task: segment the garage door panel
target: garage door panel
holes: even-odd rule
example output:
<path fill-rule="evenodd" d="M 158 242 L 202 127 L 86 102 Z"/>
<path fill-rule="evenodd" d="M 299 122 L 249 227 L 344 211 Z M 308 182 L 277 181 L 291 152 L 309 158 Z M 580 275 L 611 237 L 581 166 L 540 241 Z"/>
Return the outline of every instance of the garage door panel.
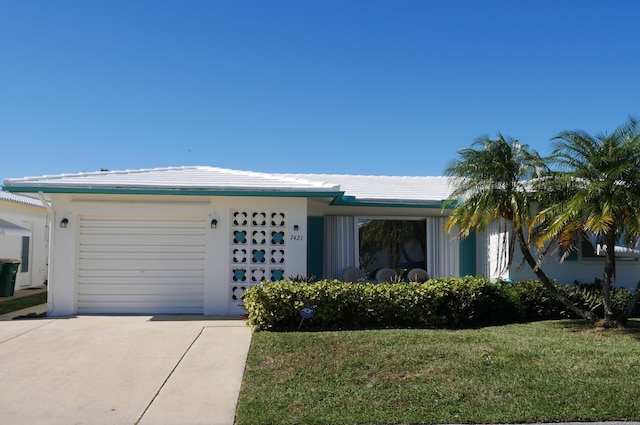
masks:
<path fill-rule="evenodd" d="M 146 247 L 143 252 L 139 246 L 131 247 L 133 246 L 111 247 L 104 246 L 89 250 L 83 250 L 80 258 L 85 259 L 121 258 L 122 254 L 126 253 L 128 258 L 153 259 L 160 261 L 168 259 L 182 259 L 186 260 L 193 259 L 204 259 L 202 247 L 186 247 L 177 252 L 175 251 L 169 252 L 165 249 L 160 250 L 154 247 Z"/>
<path fill-rule="evenodd" d="M 112 226 L 103 226 L 99 227 L 95 225 L 81 227 L 85 234 L 89 236 L 97 236 L 117 234 L 133 234 L 145 236 L 153 236 L 159 234 L 170 236 L 189 235 L 196 235 L 200 233 L 200 223 L 190 226 L 186 226 L 182 224 L 184 222 L 162 222 L 150 227 L 148 223 L 138 224 L 133 224 L 130 226 L 118 225 L 115 221 Z M 178 223 L 181 228 L 172 228 Z"/>
<path fill-rule="evenodd" d="M 144 247 L 155 247 L 162 246 L 168 248 L 172 246 L 193 246 L 193 237 L 197 235 L 148 235 L 144 236 L 132 234 L 124 234 L 120 235 L 114 234 L 102 236 L 89 236 L 83 239 L 81 243 L 84 248 L 90 249 L 91 246 L 107 246 Z"/>
<path fill-rule="evenodd" d="M 174 243 L 183 244 L 192 244 L 192 237 L 200 235 L 196 232 L 182 231 L 175 231 L 168 233 L 158 233 L 161 231 L 154 229 L 153 231 L 149 230 L 148 232 L 128 231 L 122 229 L 118 232 L 95 233 L 93 234 L 85 233 L 84 243 L 89 245 L 94 244 L 101 244 L 109 242 L 113 242 L 113 236 L 123 237 L 127 244 L 137 241 L 142 244 L 155 243 L 160 240 L 170 244 Z"/>
<path fill-rule="evenodd" d="M 204 271 L 196 268 L 188 270 L 161 270 L 149 268 L 147 269 L 133 268 L 117 267 L 115 268 L 103 268 L 83 269 L 79 271 L 79 276 L 88 278 L 93 277 L 106 277 L 115 280 L 120 277 L 140 277 L 151 276 L 161 278 L 172 278 L 191 277 L 202 278 L 204 275 Z"/>
<path fill-rule="evenodd" d="M 159 285 L 154 283 L 144 284 L 139 283 L 122 285 L 118 284 L 106 284 L 89 284 L 84 286 L 82 291 L 78 296 L 107 295 L 112 295 L 119 296 L 124 294 L 131 295 L 142 295 L 149 294 L 149 285 L 154 285 L 154 294 L 169 295 L 201 296 L 203 293 L 203 288 L 199 285 L 194 283 L 166 284 Z M 150 297 L 155 296 L 151 293 Z"/>
<path fill-rule="evenodd" d="M 111 259 L 107 258 L 103 259 L 96 258 L 83 260 L 81 256 L 81 263 L 80 274 L 84 270 L 98 270 L 106 272 L 117 269 L 124 270 L 138 271 L 140 273 L 152 272 L 154 271 L 160 273 L 164 271 L 185 271 L 198 269 L 203 262 L 203 258 L 189 260 L 183 259 L 167 259 L 162 261 L 158 261 L 153 259 L 142 259 L 130 258 L 126 260 L 120 259 Z"/>
<path fill-rule="evenodd" d="M 148 278 L 161 279 L 169 281 L 188 280 L 196 279 L 201 282 L 204 276 L 203 272 L 199 270 L 183 271 L 164 271 L 150 270 L 144 273 L 141 273 L 136 270 L 129 270 L 120 269 L 110 271 L 98 270 L 85 271 L 79 274 L 79 276 L 85 284 L 85 279 L 103 279 L 108 282 L 118 283 L 123 280 L 141 279 Z"/>
<path fill-rule="evenodd" d="M 125 295 L 105 295 L 101 301 L 107 303 L 137 303 L 143 305 L 156 305 L 165 303 L 164 294 L 154 294 L 156 295 L 142 294 L 138 295 L 134 294 L 129 294 Z M 173 300 L 172 305 L 179 304 L 183 305 L 192 304 L 200 298 L 197 294 L 171 294 Z M 88 302 L 91 302 L 91 298 L 87 296 L 80 296 L 80 300 L 85 297 Z"/>
<path fill-rule="evenodd" d="M 78 277 L 78 312 L 83 313 L 182 313 L 203 314 L 204 265 L 204 218 L 176 219 L 125 219 L 90 217 L 82 217 L 80 221 L 80 235 Z"/>
<path fill-rule="evenodd" d="M 161 277 L 147 276 L 143 277 L 133 276 L 122 276 L 116 279 L 114 278 L 100 276 L 92 277 L 83 277 L 82 280 L 83 284 L 82 288 L 92 285 L 110 285 L 116 287 L 120 285 L 122 290 L 127 290 L 126 286 L 143 285 L 167 286 L 168 285 L 176 286 L 185 285 L 201 285 L 203 278 L 201 275 L 196 276 L 174 277 Z M 86 289 L 80 289 L 83 291 Z"/>
<path fill-rule="evenodd" d="M 174 303 L 169 305 L 165 302 L 147 302 L 143 303 L 139 302 L 128 302 L 120 300 L 112 301 L 102 300 L 99 302 L 83 301 L 85 311 L 84 314 L 147 314 L 151 315 L 158 314 L 202 314 L 202 307 L 195 307 L 190 303 Z"/>
<path fill-rule="evenodd" d="M 130 228 L 135 229 L 154 228 L 162 231 L 169 230 L 176 228 L 175 223 L 180 223 L 180 228 L 189 229 L 199 229 L 199 224 L 191 219 L 194 217 L 175 217 L 171 218 L 163 217 L 146 217 L 141 221 L 139 217 L 133 216 L 129 218 L 122 217 L 90 216 L 85 215 L 81 225 L 93 231 L 101 229 L 115 229 Z"/>

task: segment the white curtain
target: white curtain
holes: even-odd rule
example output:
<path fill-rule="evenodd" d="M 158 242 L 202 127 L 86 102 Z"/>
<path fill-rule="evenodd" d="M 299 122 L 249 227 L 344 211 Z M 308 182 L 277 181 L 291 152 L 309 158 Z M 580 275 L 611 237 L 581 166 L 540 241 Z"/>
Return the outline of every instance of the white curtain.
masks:
<path fill-rule="evenodd" d="M 512 249 L 510 245 L 510 226 L 503 220 L 492 222 L 487 231 L 487 237 L 486 241 L 487 247 L 487 252 L 486 265 L 487 263 L 486 276 L 491 279 L 509 278 L 509 266 Z"/>
<path fill-rule="evenodd" d="M 359 266 L 356 261 L 355 230 L 355 220 L 353 216 L 325 216 L 325 231 L 324 274 L 325 278 L 334 279 L 341 279 L 344 272 L 347 268 Z"/>
<path fill-rule="evenodd" d="M 455 228 L 450 234 L 443 228 L 447 217 L 426 217 L 426 234 L 427 252 L 426 257 L 427 270 L 430 276 L 435 277 L 459 277 L 460 269 L 460 248 L 459 240 L 456 236 Z"/>
<path fill-rule="evenodd" d="M 478 232 L 476 235 L 476 275 L 479 276 L 489 277 L 490 273 L 489 271 L 491 268 L 489 261 L 490 238 L 488 232 Z"/>

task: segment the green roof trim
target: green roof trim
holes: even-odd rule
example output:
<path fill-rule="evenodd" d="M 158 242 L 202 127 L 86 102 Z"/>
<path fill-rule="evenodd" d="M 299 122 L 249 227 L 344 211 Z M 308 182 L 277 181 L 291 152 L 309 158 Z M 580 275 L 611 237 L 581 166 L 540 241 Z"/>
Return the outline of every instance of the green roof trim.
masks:
<path fill-rule="evenodd" d="M 353 196 L 345 196 L 343 191 L 318 191 L 258 189 L 229 189 L 169 188 L 139 188 L 117 187 L 61 187 L 39 186 L 5 186 L 3 190 L 13 193 L 36 193 L 40 192 L 54 194 L 88 194 L 139 195 L 168 195 L 191 196 L 225 196 L 238 197 L 242 196 L 255 197 L 280 197 L 333 198 L 330 205 L 339 206 L 370 207 L 417 208 L 433 208 L 441 209 L 446 201 L 408 201 L 404 202 L 400 200 L 359 200 Z M 455 208 L 459 202 L 455 201 L 450 203 L 447 209 Z"/>
<path fill-rule="evenodd" d="M 101 188 L 89 187 L 85 188 L 67 187 L 10 186 L 4 188 L 5 191 L 15 193 L 37 193 L 41 192 L 55 194 L 124 194 L 147 195 L 174 195 L 197 196 L 245 196 L 258 197 L 262 196 L 271 197 L 302 197 L 315 198 L 320 197 L 327 198 L 343 196 L 344 192 L 334 191 L 297 191 L 275 190 L 247 190 L 237 189 L 233 190 L 211 189 L 178 188 L 172 189 L 142 188 Z"/>
<path fill-rule="evenodd" d="M 368 207 L 382 207 L 405 208 L 434 208 L 441 209 L 445 202 L 444 200 L 427 202 L 414 201 L 404 202 L 399 201 L 373 200 L 360 201 L 352 196 L 342 196 L 335 198 L 331 205 L 341 206 Z"/>

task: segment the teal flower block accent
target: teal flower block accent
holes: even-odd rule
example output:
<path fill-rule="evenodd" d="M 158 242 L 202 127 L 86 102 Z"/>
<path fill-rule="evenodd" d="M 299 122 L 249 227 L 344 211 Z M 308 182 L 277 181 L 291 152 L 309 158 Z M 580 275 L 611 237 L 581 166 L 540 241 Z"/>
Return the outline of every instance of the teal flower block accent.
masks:
<path fill-rule="evenodd" d="M 237 230 L 233 232 L 234 238 L 233 243 L 238 244 L 245 244 L 247 241 L 246 237 L 248 232 L 244 231 L 237 231 Z"/>
<path fill-rule="evenodd" d="M 273 281 L 273 282 L 282 280 L 284 275 L 284 270 L 280 269 L 275 269 L 271 271 L 271 281 Z"/>
<path fill-rule="evenodd" d="M 246 281 L 246 270 L 244 269 L 234 269 L 233 272 L 233 281 Z"/>
<path fill-rule="evenodd" d="M 278 232 L 274 231 L 275 232 L 271 232 L 271 244 L 276 245 L 280 245 L 284 244 L 284 232 L 282 231 Z"/>
<path fill-rule="evenodd" d="M 253 250 L 252 253 L 252 262 L 257 263 L 264 263 L 265 261 L 265 250 Z"/>

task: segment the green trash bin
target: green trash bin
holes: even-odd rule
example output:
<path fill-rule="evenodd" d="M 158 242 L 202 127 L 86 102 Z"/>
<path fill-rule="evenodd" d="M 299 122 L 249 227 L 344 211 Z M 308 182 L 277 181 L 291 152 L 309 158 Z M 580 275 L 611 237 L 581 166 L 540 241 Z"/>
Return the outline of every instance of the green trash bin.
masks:
<path fill-rule="evenodd" d="M 15 284 L 18 270 L 21 260 L 13 259 L 0 259 L 0 297 L 9 297 L 14 295 Z"/>

